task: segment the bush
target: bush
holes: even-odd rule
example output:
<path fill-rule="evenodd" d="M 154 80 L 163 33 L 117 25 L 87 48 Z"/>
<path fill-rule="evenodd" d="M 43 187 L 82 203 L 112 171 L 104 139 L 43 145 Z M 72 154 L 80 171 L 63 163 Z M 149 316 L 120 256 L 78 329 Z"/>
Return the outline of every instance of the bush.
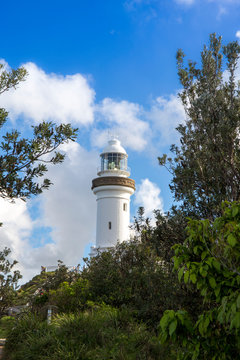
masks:
<path fill-rule="evenodd" d="M 78 311 L 85 309 L 87 301 L 91 299 L 88 282 L 87 280 L 80 278 L 71 284 L 67 283 L 69 282 L 64 282 L 60 285 L 58 289 L 54 290 L 50 290 L 49 297 L 49 303 L 58 307 L 59 312 L 64 312 L 68 313 Z"/>
<path fill-rule="evenodd" d="M 172 272 L 169 266 L 156 252 L 148 243 L 144 243 L 136 240 L 119 244 L 113 250 L 102 253 L 88 260 L 81 276 L 88 281 L 89 292 L 92 301 L 99 303 L 105 303 L 111 306 L 119 308 L 126 307 L 134 314 L 139 321 L 142 321 L 152 328 L 156 330 L 161 317 L 164 311 L 169 308 L 177 309 L 181 305 L 195 310 L 196 297 L 195 294 L 186 291 L 184 286 L 180 286 L 176 274 Z"/>

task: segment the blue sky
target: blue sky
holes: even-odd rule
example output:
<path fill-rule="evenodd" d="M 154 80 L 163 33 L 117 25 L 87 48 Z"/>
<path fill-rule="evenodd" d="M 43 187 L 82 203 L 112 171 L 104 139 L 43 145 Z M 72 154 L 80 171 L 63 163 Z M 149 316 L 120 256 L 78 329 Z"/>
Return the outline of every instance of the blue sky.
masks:
<path fill-rule="evenodd" d="M 129 155 L 129 165 L 137 185 L 136 195 L 132 199 L 132 217 L 136 214 L 137 206 L 145 205 L 148 216 L 155 207 L 168 211 L 173 201 L 168 187 L 170 175 L 158 166 L 157 156 L 168 151 L 170 145 L 178 141 L 175 127 L 186 118 L 177 96 L 180 86 L 177 76 L 175 55 L 178 48 L 182 48 L 188 58 L 199 61 L 203 44 L 208 43 L 209 34 L 213 32 L 223 36 L 223 43 L 239 39 L 240 0 L 126 0 L 58 1 L 52 0 L 37 2 L 23 0 L 4 2 L 1 6 L 1 57 L 6 66 L 15 68 L 23 64 L 28 69 L 28 80 L 17 89 L 1 96 L 0 106 L 9 109 L 9 125 L 18 127 L 27 134 L 31 125 L 39 123 L 43 119 L 57 123 L 70 122 L 79 128 L 78 143 L 65 146 L 66 160 L 64 165 L 50 169 L 49 176 L 54 182 L 52 189 L 37 198 L 25 203 L 17 201 L 14 205 L 5 202 L 1 204 L 0 217 L 4 224 L 0 236 L 2 244 L 10 247 L 26 280 L 39 271 L 41 265 L 54 265 L 60 257 L 68 265 L 76 265 L 88 251 L 90 242 L 94 244 L 96 203 L 90 189 L 91 179 L 95 176 L 99 160 L 98 155 L 105 144 L 109 130 L 117 133 Z"/>

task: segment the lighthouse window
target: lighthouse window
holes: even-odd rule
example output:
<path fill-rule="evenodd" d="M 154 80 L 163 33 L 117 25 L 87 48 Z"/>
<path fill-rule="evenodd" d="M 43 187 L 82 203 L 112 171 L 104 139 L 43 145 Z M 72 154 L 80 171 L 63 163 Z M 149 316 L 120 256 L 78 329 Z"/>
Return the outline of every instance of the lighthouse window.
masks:
<path fill-rule="evenodd" d="M 127 203 L 124 203 L 123 206 L 123 211 L 127 211 Z"/>
<path fill-rule="evenodd" d="M 115 169 L 122 170 L 127 170 L 127 155 L 118 153 L 106 153 L 101 155 L 101 171 L 112 170 L 117 170 Z"/>
<path fill-rule="evenodd" d="M 108 168 L 112 170 L 117 169 L 119 169 L 119 162 L 120 160 L 118 155 L 120 154 L 114 153 L 109 153 L 108 156 Z"/>
<path fill-rule="evenodd" d="M 112 225 L 110 221 L 108 224 L 109 229 L 111 229 Z"/>

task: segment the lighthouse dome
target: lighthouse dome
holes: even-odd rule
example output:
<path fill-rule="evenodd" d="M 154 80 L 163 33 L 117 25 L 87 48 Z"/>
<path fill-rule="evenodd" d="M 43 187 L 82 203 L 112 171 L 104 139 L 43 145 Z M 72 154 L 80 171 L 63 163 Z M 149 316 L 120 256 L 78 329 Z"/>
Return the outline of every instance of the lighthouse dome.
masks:
<path fill-rule="evenodd" d="M 102 154 L 111 153 L 116 153 L 127 154 L 125 150 L 121 145 L 120 141 L 117 139 L 112 139 L 108 141 L 108 145 L 103 149 Z"/>

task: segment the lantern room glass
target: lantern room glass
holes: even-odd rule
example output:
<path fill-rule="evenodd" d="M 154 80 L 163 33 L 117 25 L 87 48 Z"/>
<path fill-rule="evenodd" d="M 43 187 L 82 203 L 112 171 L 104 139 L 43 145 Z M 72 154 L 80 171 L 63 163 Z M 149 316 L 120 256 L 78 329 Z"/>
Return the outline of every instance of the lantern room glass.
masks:
<path fill-rule="evenodd" d="M 116 170 L 120 170 L 127 171 L 127 155 L 118 153 L 107 153 L 101 155 L 101 171 Z"/>

